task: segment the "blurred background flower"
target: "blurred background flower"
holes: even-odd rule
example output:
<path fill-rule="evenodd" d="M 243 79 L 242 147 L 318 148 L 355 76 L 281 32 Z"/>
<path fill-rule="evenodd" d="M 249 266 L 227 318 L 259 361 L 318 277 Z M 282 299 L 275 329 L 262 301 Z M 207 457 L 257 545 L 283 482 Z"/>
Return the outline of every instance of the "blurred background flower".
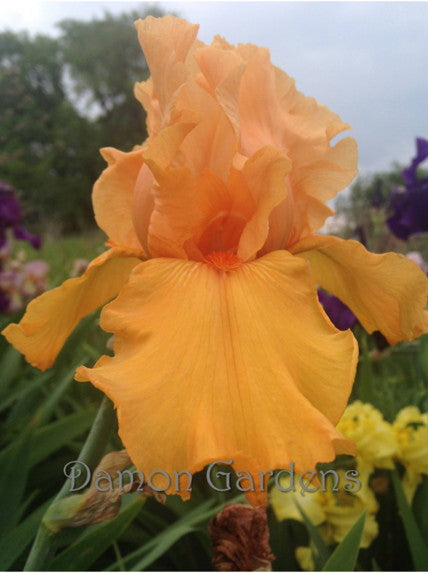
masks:
<path fill-rule="evenodd" d="M 333 295 L 327 293 L 321 289 L 318 289 L 318 297 L 325 311 L 334 325 L 340 330 L 346 330 L 353 327 L 357 323 L 357 318 L 349 308 L 339 299 Z"/>
<path fill-rule="evenodd" d="M 406 186 L 393 189 L 390 198 L 393 214 L 387 219 L 387 223 L 392 233 L 401 240 L 407 240 L 412 234 L 428 232 L 428 176 L 419 176 L 417 171 L 420 164 L 428 158 L 428 140 L 421 138 L 416 138 L 416 144 L 417 150 L 414 158 L 408 168 L 404 169 L 402 173 L 405 185 Z"/>
<path fill-rule="evenodd" d="M 406 494 L 408 501 L 412 502 L 415 493 L 418 485 L 422 482 L 423 475 L 428 473 L 428 414 L 420 412 L 419 408 L 413 406 L 409 406 L 400 410 L 393 424 L 398 446 L 397 458 L 401 462 L 405 469 L 405 474 L 403 480 L 403 488 Z"/>
<path fill-rule="evenodd" d="M 428 271 L 428 265 L 426 261 L 424 259 L 420 252 L 416 251 L 412 251 L 408 253 L 407 252 L 406 256 L 420 267 L 423 272 L 427 273 Z"/>
<path fill-rule="evenodd" d="M 41 244 L 41 239 L 38 237 L 29 233 L 21 223 L 22 217 L 21 206 L 15 194 L 14 188 L 10 185 L 0 181 L 0 248 L 2 248 L 6 245 L 7 239 L 7 233 L 8 229 L 13 230 L 13 235 L 16 239 L 28 241 L 34 248 L 39 248 Z"/>
<path fill-rule="evenodd" d="M 347 407 L 337 427 L 344 436 L 354 442 L 357 448 L 356 464 L 360 480 L 365 488 L 362 492 L 368 492 L 369 478 L 376 468 L 387 468 L 392 469 L 394 465 L 394 457 L 397 451 L 396 439 L 392 426 L 384 420 L 382 413 L 370 404 L 356 400 Z"/>
<path fill-rule="evenodd" d="M 338 470 L 339 482 L 336 492 L 330 483 L 324 490 L 319 488 L 314 492 L 308 492 L 303 495 L 298 488 L 294 491 L 283 492 L 274 486 L 270 492 L 270 502 L 279 522 L 288 519 L 303 522 L 304 518 L 299 510 L 299 506 L 307 519 L 317 528 L 326 545 L 334 545 L 341 542 L 346 536 L 360 515 L 367 509 L 367 515 L 360 544 L 361 548 L 369 547 L 378 534 L 379 528 L 375 517 L 379 507 L 373 492 L 366 483 L 362 483 L 361 489 L 355 493 L 346 490 L 343 485 L 346 481 L 344 470 Z M 296 556 L 303 569 L 309 570 L 314 566 L 307 549 L 299 548 Z M 280 485 L 285 489 L 289 487 L 289 478 L 280 478 Z"/>
<path fill-rule="evenodd" d="M 16 196 L 13 187 L 6 183 L 0 181 L 0 312 L 17 312 L 23 308 L 29 300 L 42 293 L 47 287 L 49 265 L 44 260 L 36 260 L 26 263 L 26 253 L 22 250 L 13 256 L 13 239 L 26 241 L 33 247 L 38 249 L 41 245 L 40 237 L 30 234 L 22 224 L 22 217 L 21 206 Z"/>

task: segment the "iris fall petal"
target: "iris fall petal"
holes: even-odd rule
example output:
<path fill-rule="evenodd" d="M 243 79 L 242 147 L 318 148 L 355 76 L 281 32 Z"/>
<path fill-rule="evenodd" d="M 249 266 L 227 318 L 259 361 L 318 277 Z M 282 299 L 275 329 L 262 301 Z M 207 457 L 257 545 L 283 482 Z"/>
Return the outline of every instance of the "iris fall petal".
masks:
<path fill-rule="evenodd" d="M 130 272 L 134 266 L 140 262 L 131 251 L 123 251 L 119 249 L 110 249 L 92 261 L 85 272 L 81 277 L 69 279 L 60 286 L 44 293 L 29 303 L 25 314 L 19 324 L 10 324 L 2 332 L 9 342 L 25 355 L 27 361 L 42 370 L 51 366 L 69 335 L 82 318 L 117 295 L 124 283 L 128 280 Z"/>
<path fill-rule="evenodd" d="M 362 244 L 356 241 L 346 240 L 328 236 L 314 236 L 301 241 L 291 251 L 309 262 L 316 282 L 322 287 L 336 296 L 351 309 L 368 332 L 379 330 L 387 339 L 390 344 L 394 344 L 401 340 L 412 340 L 427 331 L 424 310 L 427 302 L 428 288 L 427 278 L 418 266 L 404 256 L 396 253 L 376 254 L 368 252 Z"/>
<path fill-rule="evenodd" d="M 88 379 L 113 399 L 117 408 L 121 438 L 135 464 L 149 474 L 161 468 L 168 473 L 185 469 L 195 473 L 211 461 L 233 458 L 235 469 L 246 469 L 256 476 L 258 470 L 285 467 L 295 460 L 297 472 L 313 468 L 317 462 L 334 459 L 336 452 L 352 452 L 352 446 L 335 429 L 351 389 L 357 358 L 357 344 L 351 333 L 337 331 L 321 312 L 307 264 L 285 252 L 278 251 L 228 272 L 220 272 L 203 263 L 169 259 L 156 259 L 142 263 L 132 274 L 130 280 L 117 299 L 104 309 L 101 320 L 103 329 L 115 333 L 115 358 L 103 357 L 93 369 L 82 367 L 78 370 L 78 380 Z M 257 500 L 264 500 L 264 493 L 249 493 Z"/>

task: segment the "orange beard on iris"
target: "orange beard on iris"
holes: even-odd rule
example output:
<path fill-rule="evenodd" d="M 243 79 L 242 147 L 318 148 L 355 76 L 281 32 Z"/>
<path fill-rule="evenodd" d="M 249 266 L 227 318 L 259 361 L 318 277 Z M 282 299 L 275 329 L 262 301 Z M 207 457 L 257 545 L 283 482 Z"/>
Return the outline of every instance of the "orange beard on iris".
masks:
<path fill-rule="evenodd" d="M 83 316 L 114 298 L 101 313 L 101 328 L 115 335 L 114 357 L 102 356 L 93 368 L 79 367 L 76 378 L 90 381 L 112 399 L 117 409 L 120 435 L 132 461 L 146 476 L 161 470 L 169 475 L 185 470 L 195 473 L 214 461 L 232 459 L 234 469 L 244 469 L 257 479 L 257 472 L 289 467 L 292 461 L 297 473 L 314 469 L 317 463 L 330 461 L 339 453 L 352 453 L 355 449 L 335 428 L 344 410 L 352 387 L 358 355 L 357 344 L 351 332 L 335 329 L 317 300 L 317 284 L 330 291 L 348 305 L 368 331 L 380 330 L 391 344 L 415 338 L 428 330 L 424 309 L 428 290 L 426 277 L 414 263 L 398 254 L 373 255 L 357 242 L 313 234 L 333 211 L 324 204 L 350 183 L 356 173 L 357 154 L 355 141 L 348 137 L 331 146 L 330 140 L 349 126 L 328 109 L 295 90 L 294 81 L 270 62 L 268 51 L 249 44 L 234 47 L 217 37 L 209 47 L 196 39 L 197 27 L 173 16 L 136 22 L 139 38 L 152 74 L 149 80 L 136 85 L 135 92 L 147 112 L 148 140 L 127 154 L 110 148 L 101 151 L 109 164 L 94 187 L 93 198 L 96 220 L 108 236 L 110 249 L 92 262 L 83 276 L 68 281 L 31 302 L 21 323 L 9 325 L 2 333 L 35 367 L 49 368 L 72 329 Z M 266 492 L 250 491 L 246 494 L 253 504 L 266 503 Z M 166 493 L 174 493 L 173 483 Z"/>

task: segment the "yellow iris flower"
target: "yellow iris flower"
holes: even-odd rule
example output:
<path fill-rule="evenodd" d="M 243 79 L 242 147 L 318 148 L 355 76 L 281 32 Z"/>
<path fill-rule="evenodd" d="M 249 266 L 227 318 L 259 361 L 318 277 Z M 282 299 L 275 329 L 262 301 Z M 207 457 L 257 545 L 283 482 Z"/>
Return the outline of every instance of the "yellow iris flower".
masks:
<path fill-rule="evenodd" d="M 423 474 L 428 474 L 428 413 L 421 413 L 417 407 L 409 406 L 400 411 L 397 415 L 393 425 L 398 444 L 398 453 L 397 457 L 404 466 L 406 470 L 403 480 L 403 488 L 409 503 L 413 500 L 414 495 L 418 486 L 422 481 Z"/>
<path fill-rule="evenodd" d="M 295 556 L 298 563 L 300 567 L 303 571 L 315 571 L 315 565 L 313 557 L 313 552 L 311 547 L 303 546 L 298 546 L 295 551 Z"/>
<path fill-rule="evenodd" d="M 313 234 L 333 211 L 324 204 L 350 183 L 356 174 L 357 154 L 355 141 L 348 137 L 331 146 L 331 139 L 350 127 L 330 110 L 298 92 L 291 78 L 271 64 L 268 50 L 251 45 L 232 46 L 217 36 L 210 46 L 195 39 L 198 27 L 172 16 L 136 22 L 138 34 L 152 77 L 136 85 L 135 94 L 147 112 L 148 139 L 128 154 L 109 148 L 101 150 L 108 166 L 95 185 L 93 199 L 96 221 L 109 237 L 108 250 L 94 260 L 82 276 L 68 281 L 32 302 L 20 323 L 7 326 L 3 335 L 41 370 L 51 366 L 67 337 L 82 317 L 114 298 L 102 311 L 101 328 L 115 335 L 114 357 L 103 356 L 93 368 L 78 368 L 77 380 L 89 380 L 109 396 L 117 407 L 120 435 L 135 465 L 147 475 L 156 470 L 196 472 L 212 461 L 233 458 L 233 466 L 256 475 L 258 471 L 286 467 L 294 460 L 296 471 L 304 471 L 354 449 L 335 428 L 349 397 L 357 361 L 357 345 L 351 331 L 339 332 L 328 319 L 317 299 L 317 283 L 337 296 L 350 307 L 368 331 L 381 330 L 390 343 L 419 336 L 426 328 L 423 313 L 427 290 L 427 278 L 413 262 L 397 254 L 373 255 L 357 242 Z M 249 493 L 252 503 L 265 503 L 266 492 Z"/>
<path fill-rule="evenodd" d="M 392 425 L 385 421 L 381 412 L 368 403 L 357 400 L 347 407 L 337 427 L 344 436 L 355 444 L 357 451 L 356 455 L 357 469 L 359 473 L 359 481 L 368 486 L 370 474 L 377 468 L 394 469 L 394 458 L 397 453 L 397 443 L 395 433 Z"/>
<path fill-rule="evenodd" d="M 320 532 L 326 544 L 340 543 L 345 537 L 363 511 L 367 509 L 367 515 L 364 527 L 360 547 L 367 548 L 378 534 L 378 526 L 375 516 L 379 507 L 373 492 L 367 484 L 361 483 L 362 487 L 355 493 L 351 493 L 339 486 L 336 492 L 331 486 L 311 492 L 307 492 L 303 496 L 300 490 L 282 492 L 277 487 L 272 488 L 270 494 L 270 502 L 278 520 L 291 519 L 304 521 L 298 509 L 298 504 L 314 526 L 319 527 Z M 289 488 L 289 478 L 280 478 L 280 485 L 285 489 Z M 337 471 L 340 478 L 340 483 L 344 482 L 344 473 L 341 469 Z"/>

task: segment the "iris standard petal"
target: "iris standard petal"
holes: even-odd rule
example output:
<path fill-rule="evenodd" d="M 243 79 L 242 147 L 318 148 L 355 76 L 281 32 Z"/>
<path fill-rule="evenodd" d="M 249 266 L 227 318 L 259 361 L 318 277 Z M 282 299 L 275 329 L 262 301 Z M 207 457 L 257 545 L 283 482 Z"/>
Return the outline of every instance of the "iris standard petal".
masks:
<path fill-rule="evenodd" d="M 392 345 L 402 340 L 411 340 L 427 332 L 427 323 L 424 309 L 427 303 L 428 281 L 426 276 L 417 265 L 404 256 L 396 253 L 378 254 L 369 253 L 359 241 L 343 240 L 335 237 L 314 235 L 293 246 L 292 252 L 310 263 L 315 281 L 322 287 L 336 296 L 351 309 L 368 332 L 379 330 Z"/>
<path fill-rule="evenodd" d="M 148 17 L 135 23 L 138 33 L 138 37 L 150 70 L 151 76 L 148 81 L 135 84 L 135 95 L 146 109 L 148 117 L 149 136 L 157 133 L 169 120 L 173 102 L 179 87 L 187 80 L 188 72 L 185 63 L 189 53 L 195 42 L 199 26 L 191 24 L 181 19 L 168 15 L 162 18 Z"/>
<path fill-rule="evenodd" d="M 151 259 L 136 268 L 118 298 L 104 309 L 101 319 L 102 328 L 115 334 L 115 358 L 103 356 L 93 369 L 80 367 L 76 379 L 90 381 L 113 399 L 117 408 L 120 435 L 135 465 L 147 475 L 160 469 L 171 475 L 175 471 L 187 470 L 194 473 L 212 461 L 233 459 L 233 468 L 248 470 L 254 477 L 258 471 L 286 467 L 294 460 L 297 472 L 314 468 L 316 463 L 333 459 L 336 452 L 353 453 L 352 445 L 341 436 L 334 427 L 345 408 L 354 377 L 357 358 L 357 344 L 351 332 L 340 332 L 327 320 L 319 304 L 306 262 L 283 251 L 277 251 L 227 272 L 219 272 L 207 264 L 174 259 Z M 252 503 L 265 502 L 265 492 L 249 492 Z"/>
<path fill-rule="evenodd" d="M 52 365 L 68 336 L 82 318 L 117 295 L 119 291 L 127 280 L 133 267 L 141 261 L 130 251 L 124 251 L 120 249 L 110 249 L 92 261 L 83 275 L 66 281 L 60 286 L 46 292 L 29 303 L 25 314 L 20 323 L 9 325 L 1 332 L 13 346 L 22 353 L 30 364 L 44 370 Z"/>
<path fill-rule="evenodd" d="M 244 228 L 239 243 L 238 254 L 244 261 L 255 257 L 258 251 L 263 247 L 269 232 L 269 219 L 274 209 L 284 200 L 288 192 L 286 181 L 286 177 L 292 166 L 291 161 L 282 153 L 272 147 L 266 146 L 253 155 L 245 164 L 243 168 L 243 173 L 249 192 L 256 206 L 254 213 Z"/>
<path fill-rule="evenodd" d="M 101 152 L 108 165 L 95 184 L 93 191 L 93 203 L 97 224 L 107 235 L 113 244 L 137 250 L 144 251 L 138 238 L 133 224 L 134 192 L 138 176 L 143 165 L 142 149 L 140 148 L 128 153 L 122 152 L 113 148 L 104 148 Z M 146 205 L 146 212 L 150 214 L 150 205 Z M 147 253 L 140 253 L 146 257 Z"/>

